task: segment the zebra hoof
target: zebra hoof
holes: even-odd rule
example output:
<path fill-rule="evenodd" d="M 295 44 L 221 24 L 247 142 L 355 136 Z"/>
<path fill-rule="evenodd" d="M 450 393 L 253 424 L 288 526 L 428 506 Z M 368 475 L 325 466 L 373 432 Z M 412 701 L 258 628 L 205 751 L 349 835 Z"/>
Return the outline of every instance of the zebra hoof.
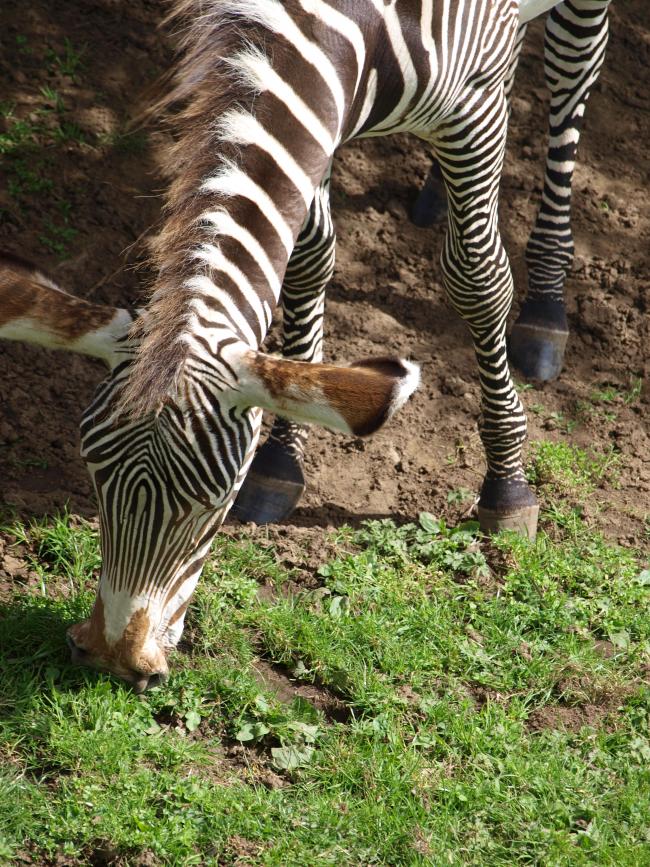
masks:
<path fill-rule="evenodd" d="M 559 330 L 542 326 L 522 323 L 515 323 L 511 331 L 509 342 L 509 355 L 515 367 L 529 380 L 551 381 L 557 378 L 561 373 L 568 336 L 568 331 Z"/>
<path fill-rule="evenodd" d="M 258 524 L 277 523 L 288 517 L 296 507 L 305 489 L 305 480 L 300 462 L 278 440 L 269 439 L 258 451 L 233 506 L 233 513 L 239 520 Z"/>
<path fill-rule="evenodd" d="M 233 513 L 241 522 L 252 522 L 257 524 L 278 523 L 288 517 L 296 507 L 305 489 L 305 485 L 284 480 L 264 476 L 253 472 L 249 472 L 233 506 Z"/>
<path fill-rule="evenodd" d="M 478 515 L 480 527 L 483 532 L 490 534 L 505 530 L 514 531 L 526 537 L 532 541 L 536 538 L 539 512 L 539 504 L 519 508 L 513 512 L 505 513 L 478 506 Z"/>
<path fill-rule="evenodd" d="M 479 523 L 482 530 L 487 533 L 494 533 L 503 530 L 513 530 L 533 541 L 536 537 L 539 509 L 535 495 L 525 480 L 521 477 L 504 478 L 488 476 L 484 481 L 479 499 L 478 510 Z"/>
<path fill-rule="evenodd" d="M 434 225 L 445 223 L 448 215 L 447 197 L 442 180 L 428 178 L 416 199 L 411 209 L 410 218 L 412 223 L 419 228 L 427 228 Z"/>

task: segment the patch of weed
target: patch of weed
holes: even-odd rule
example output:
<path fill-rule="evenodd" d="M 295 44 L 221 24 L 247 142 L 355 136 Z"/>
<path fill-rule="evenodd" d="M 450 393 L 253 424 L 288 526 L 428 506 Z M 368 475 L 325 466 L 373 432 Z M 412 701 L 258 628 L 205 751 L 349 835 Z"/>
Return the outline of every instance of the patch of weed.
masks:
<path fill-rule="evenodd" d="M 83 57 L 87 49 L 85 45 L 79 48 L 75 48 L 70 40 L 66 37 L 64 40 L 64 51 L 60 54 L 56 53 L 53 49 L 48 49 L 46 53 L 46 60 L 51 71 L 57 71 L 68 76 L 74 80 L 77 74 L 83 66 Z"/>
<path fill-rule="evenodd" d="M 509 533 L 484 541 L 472 522 L 453 529 L 429 514 L 402 528 L 381 520 L 341 533 L 342 555 L 320 566 L 321 588 L 301 591 L 277 562 L 271 546 L 219 536 L 191 610 L 181 651 L 174 654 L 169 682 L 139 698 L 109 677 L 69 666 L 63 635 L 68 623 L 87 615 L 93 596 L 85 589 L 98 563 L 96 531 L 67 516 L 27 528 L 12 524 L 12 539 L 29 549 L 45 580 L 39 592 L 19 590 L 0 612 L 0 661 L 4 685 L 0 701 L 0 857 L 10 860 L 27 847 L 36 859 L 88 858 L 97 849 L 129 862 L 144 853 L 162 863 L 231 864 L 245 850 L 261 864 L 391 864 L 510 865 L 514 863 L 638 865 L 648 860 L 647 818 L 650 813 L 650 691 L 642 684 L 650 649 L 650 576 L 633 552 L 610 545 L 564 506 L 568 525 L 552 540 L 541 531 L 535 544 Z M 345 723 L 330 722 L 301 695 L 284 702 L 261 685 L 254 665 L 259 655 L 287 667 L 295 680 L 314 681 L 343 697 L 350 711 Z M 67 596 L 60 593 L 59 575 L 73 577 Z M 275 593 L 259 595 L 258 588 L 271 582 Z"/>
<path fill-rule="evenodd" d="M 551 494 L 573 497 L 582 499 L 605 481 L 616 483 L 616 470 L 621 457 L 612 449 L 604 453 L 587 452 L 571 444 L 559 442 L 542 441 L 531 443 L 531 453 L 527 470 L 527 479 L 534 485 L 547 491 Z"/>

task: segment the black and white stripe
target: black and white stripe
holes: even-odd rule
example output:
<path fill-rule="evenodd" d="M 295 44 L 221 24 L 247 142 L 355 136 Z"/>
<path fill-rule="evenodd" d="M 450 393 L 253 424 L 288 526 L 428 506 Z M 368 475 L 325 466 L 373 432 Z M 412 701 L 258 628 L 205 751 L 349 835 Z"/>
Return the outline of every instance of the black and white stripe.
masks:
<path fill-rule="evenodd" d="M 565 280 L 573 258 L 574 247 L 571 229 L 571 196 L 573 175 L 586 102 L 603 64 L 608 36 L 608 0 L 566 0 L 550 12 L 545 29 L 545 79 L 551 94 L 549 125 L 549 141 L 541 206 L 526 251 L 529 279 L 529 299 L 563 302 Z"/>

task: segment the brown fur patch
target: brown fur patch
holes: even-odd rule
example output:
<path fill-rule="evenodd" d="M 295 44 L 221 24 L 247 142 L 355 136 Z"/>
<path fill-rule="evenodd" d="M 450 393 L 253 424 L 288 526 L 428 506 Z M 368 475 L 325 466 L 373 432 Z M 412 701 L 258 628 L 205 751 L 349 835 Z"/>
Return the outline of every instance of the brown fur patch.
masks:
<path fill-rule="evenodd" d="M 140 609 L 134 613 L 127 625 L 121 638 L 112 645 L 107 642 L 105 634 L 104 604 L 98 594 L 90 618 L 71 627 L 68 631 L 76 647 L 85 652 L 85 657 L 79 661 L 90 666 L 130 680 L 135 673 L 147 675 L 158 673 L 167 672 L 167 663 L 163 652 L 159 649 L 153 653 L 147 652 L 145 647 L 150 636 L 151 620 L 145 609 Z"/>
<path fill-rule="evenodd" d="M 90 333 L 108 324 L 116 314 L 116 308 L 91 304 L 59 289 L 33 266 L 23 260 L 5 253 L 0 253 L 0 327 L 18 319 L 32 320 L 35 327 L 58 338 L 65 343 L 73 343 L 85 334 Z"/>
<path fill-rule="evenodd" d="M 374 432 L 386 421 L 393 398 L 396 382 L 394 378 L 371 368 L 350 368 L 334 372 L 328 372 L 322 385 L 325 394 L 329 402 L 346 420 L 354 433 L 358 436 L 365 436 Z"/>
<path fill-rule="evenodd" d="M 342 416 L 356 435 L 366 436 L 378 429 L 387 419 L 396 388 L 406 372 L 399 360 L 389 358 L 364 360 L 346 368 L 330 365 L 292 362 L 260 354 L 250 353 L 249 363 L 254 374 L 261 379 L 270 395 L 281 404 L 284 399 L 292 400 L 299 391 L 305 399 L 322 404 L 323 399 Z"/>

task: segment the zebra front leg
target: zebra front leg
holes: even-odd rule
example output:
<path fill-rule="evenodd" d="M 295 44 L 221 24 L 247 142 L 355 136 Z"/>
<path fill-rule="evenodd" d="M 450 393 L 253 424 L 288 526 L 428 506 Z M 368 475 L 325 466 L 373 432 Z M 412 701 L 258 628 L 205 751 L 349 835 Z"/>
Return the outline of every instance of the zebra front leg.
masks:
<path fill-rule="evenodd" d="M 434 157 L 428 175 L 410 211 L 410 218 L 413 224 L 420 228 L 427 228 L 433 225 L 444 223 L 447 219 L 448 215 L 447 199 L 444 180 L 440 167 Z M 523 24 L 519 27 L 504 86 L 506 98 L 509 98 L 514 81 L 515 74 L 527 29 L 527 24 Z"/>
<path fill-rule="evenodd" d="M 483 530 L 514 529 L 533 538 L 536 532 L 539 506 L 524 476 L 521 452 L 526 433 L 526 417 L 510 376 L 506 346 L 506 321 L 513 297 L 513 279 L 508 259 L 499 234 L 497 212 L 499 182 L 502 168 L 507 124 L 507 107 L 502 88 L 494 88 L 467 112 L 447 121 L 436 133 L 435 149 L 445 180 L 449 204 L 448 230 L 442 256 L 442 268 L 445 287 L 452 305 L 469 326 L 477 359 L 482 397 L 482 410 L 479 428 L 487 459 L 487 470 L 479 498 L 479 519 Z"/>
<path fill-rule="evenodd" d="M 295 361 L 318 362 L 322 360 L 323 316 L 326 287 L 333 274 L 335 257 L 335 237 L 329 205 L 329 173 L 315 198 L 288 265 L 282 289 L 283 327 L 282 355 Z M 305 489 L 305 479 L 303 469 L 305 446 L 308 434 L 308 426 L 277 417 L 266 441 L 258 450 L 233 508 L 234 513 L 241 521 L 252 521 L 258 524 L 279 522 L 290 515 L 298 503 Z"/>
<path fill-rule="evenodd" d="M 541 206 L 526 250 L 529 284 L 528 294 L 511 332 L 509 343 L 510 356 L 514 364 L 527 378 L 545 381 L 553 380 L 561 373 L 569 330 L 564 304 L 564 283 L 573 258 L 574 248 L 571 227 L 571 198 L 573 174 L 586 101 L 602 67 L 608 35 L 608 0 L 567 0 L 552 10 L 547 19 L 545 35 L 545 78 L 551 92 L 549 142 Z"/>

